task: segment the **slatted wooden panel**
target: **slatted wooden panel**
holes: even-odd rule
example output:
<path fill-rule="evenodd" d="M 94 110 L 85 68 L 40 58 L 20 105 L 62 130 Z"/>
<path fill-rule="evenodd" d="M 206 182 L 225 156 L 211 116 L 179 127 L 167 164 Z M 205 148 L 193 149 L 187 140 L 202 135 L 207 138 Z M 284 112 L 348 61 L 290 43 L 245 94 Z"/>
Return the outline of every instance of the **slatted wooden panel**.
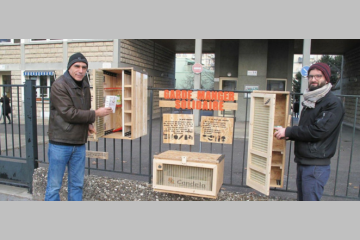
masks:
<path fill-rule="evenodd" d="M 104 90 L 103 86 L 104 76 L 103 71 L 94 69 L 92 72 L 93 82 L 92 100 L 92 104 L 91 105 L 93 110 L 95 110 L 99 108 L 104 106 Z M 96 117 L 95 120 L 94 124 L 93 124 L 97 133 L 92 135 L 90 135 L 88 139 L 91 141 L 97 141 L 100 137 L 104 136 L 104 121 L 103 117 Z"/>
<path fill-rule="evenodd" d="M 273 140 L 274 113 L 276 96 L 275 94 L 253 93 L 251 95 L 250 119 L 249 132 L 248 159 L 247 164 L 247 173 L 246 184 L 251 187 L 266 195 L 269 195 L 271 166 L 271 159 Z"/>

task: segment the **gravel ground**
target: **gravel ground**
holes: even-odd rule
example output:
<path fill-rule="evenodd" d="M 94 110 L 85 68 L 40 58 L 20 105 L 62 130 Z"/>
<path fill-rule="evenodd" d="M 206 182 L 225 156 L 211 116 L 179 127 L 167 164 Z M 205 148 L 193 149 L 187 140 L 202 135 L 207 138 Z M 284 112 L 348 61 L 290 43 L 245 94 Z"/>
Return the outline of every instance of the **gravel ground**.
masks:
<path fill-rule="evenodd" d="M 267 196 L 253 191 L 243 193 L 232 191 L 228 191 L 225 187 L 221 188 L 216 199 L 201 197 L 197 197 L 178 194 L 174 194 L 154 191 L 151 184 L 146 182 L 123 179 L 117 179 L 106 177 L 91 175 L 85 177 L 83 193 L 83 201 L 292 201 L 295 199 Z M 36 201 L 43 201 L 45 192 L 47 175 L 47 169 L 43 168 L 39 168 L 35 170 L 33 177 L 33 199 Z M 60 192 L 60 197 L 62 201 L 67 201 L 67 176 L 66 172 Z"/>

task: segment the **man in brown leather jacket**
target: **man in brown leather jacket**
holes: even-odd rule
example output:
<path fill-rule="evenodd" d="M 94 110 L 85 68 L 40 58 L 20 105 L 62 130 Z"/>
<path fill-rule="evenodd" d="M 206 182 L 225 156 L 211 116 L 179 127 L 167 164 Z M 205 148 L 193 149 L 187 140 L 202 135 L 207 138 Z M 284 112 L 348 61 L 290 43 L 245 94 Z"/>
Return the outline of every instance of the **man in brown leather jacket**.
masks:
<path fill-rule="evenodd" d="M 96 132 L 92 124 L 96 117 L 109 115 L 112 111 L 111 108 L 102 107 L 96 110 L 90 110 L 91 106 L 91 100 L 90 87 L 86 75 L 88 68 L 88 63 L 86 58 L 80 53 L 75 53 L 69 59 L 67 71 L 54 82 L 51 88 L 50 103 L 50 115 L 48 137 L 49 135 L 49 142 L 48 155 L 49 161 L 48 178 L 45 196 L 45 201 L 60 201 L 59 193 L 62 183 L 63 176 L 67 166 L 68 169 L 68 201 L 81 201 L 84 178 L 86 151 L 85 145 L 88 135 Z"/>

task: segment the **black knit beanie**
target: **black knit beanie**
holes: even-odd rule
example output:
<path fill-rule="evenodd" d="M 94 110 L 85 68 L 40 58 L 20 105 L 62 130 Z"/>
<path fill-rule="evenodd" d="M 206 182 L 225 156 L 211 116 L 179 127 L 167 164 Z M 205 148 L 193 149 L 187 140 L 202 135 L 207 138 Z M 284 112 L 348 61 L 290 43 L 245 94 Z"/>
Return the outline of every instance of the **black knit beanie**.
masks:
<path fill-rule="evenodd" d="M 316 63 L 310 66 L 308 70 L 308 72 L 309 74 L 311 70 L 316 69 L 322 72 L 325 78 L 327 83 L 331 82 L 330 81 L 331 71 L 329 65 L 325 64 L 327 63 L 318 62 L 320 63 Z"/>
<path fill-rule="evenodd" d="M 86 64 L 88 68 L 88 62 L 86 58 L 85 59 L 84 55 L 78 52 L 79 53 L 76 53 L 71 56 L 70 57 L 68 63 L 67 70 L 69 70 L 69 69 L 73 64 L 77 62 L 81 62 L 86 63 Z"/>

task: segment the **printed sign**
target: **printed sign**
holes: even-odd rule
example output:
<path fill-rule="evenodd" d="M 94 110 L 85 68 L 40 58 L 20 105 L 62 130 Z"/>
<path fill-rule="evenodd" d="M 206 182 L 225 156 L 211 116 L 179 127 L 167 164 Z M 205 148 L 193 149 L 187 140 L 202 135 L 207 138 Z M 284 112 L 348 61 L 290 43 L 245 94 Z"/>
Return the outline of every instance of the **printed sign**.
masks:
<path fill-rule="evenodd" d="M 244 90 L 246 91 L 250 91 L 259 90 L 259 86 L 245 86 Z M 244 98 L 250 98 L 251 94 L 252 93 L 244 93 Z"/>
<path fill-rule="evenodd" d="M 197 91 L 193 92 L 192 90 L 166 90 L 162 91 L 159 91 L 159 97 L 166 100 L 159 100 L 159 107 L 172 107 L 178 109 L 185 109 L 189 110 L 193 109 L 204 110 L 214 110 L 218 111 L 229 110 L 237 110 L 237 103 L 233 101 L 238 100 L 238 94 L 230 91 Z"/>
<path fill-rule="evenodd" d="M 194 145 L 194 123 L 193 114 L 163 114 L 163 143 L 184 144 L 190 145 Z"/>
<path fill-rule="evenodd" d="M 228 144 L 232 144 L 233 134 L 234 118 L 216 117 L 206 116 L 202 116 L 201 119 L 201 128 L 200 141 L 203 142 L 219 143 Z"/>
<path fill-rule="evenodd" d="M 106 98 L 105 103 L 105 107 L 110 107 L 112 110 L 114 114 L 116 110 L 116 106 L 118 97 L 116 96 L 107 95 Z"/>
<path fill-rule="evenodd" d="M 249 70 L 247 72 L 247 76 L 257 76 L 257 71 L 253 71 Z"/>

